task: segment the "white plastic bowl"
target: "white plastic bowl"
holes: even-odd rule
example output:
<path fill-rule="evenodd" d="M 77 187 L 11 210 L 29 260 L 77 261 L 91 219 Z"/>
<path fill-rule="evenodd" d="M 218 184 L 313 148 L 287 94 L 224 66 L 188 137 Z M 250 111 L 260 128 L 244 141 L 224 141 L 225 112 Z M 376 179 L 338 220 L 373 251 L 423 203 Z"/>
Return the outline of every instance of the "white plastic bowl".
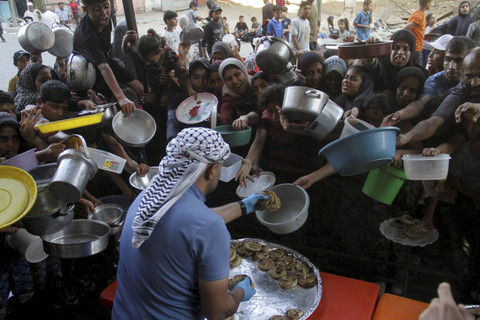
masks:
<path fill-rule="evenodd" d="M 253 181 L 247 179 L 246 187 L 238 186 L 236 190 L 236 194 L 241 198 L 245 198 L 249 196 L 249 195 L 253 193 L 257 193 L 267 189 L 271 187 L 275 184 L 276 176 L 271 172 L 267 171 L 263 171 L 257 176 L 251 176 Z"/>
<path fill-rule="evenodd" d="M 224 182 L 228 182 L 234 178 L 237 172 L 240 168 L 242 163 L 242 157 L 238 155 L 232 153 L 225 161 L 222 168 L 220 178 L 220 180 Z"/>
<path fill-rule="evenodd" d="M 447 178 L 449 166 L 450 155 L 446 154 L 440 154 L 436 156 L 432 157 L 425 157 L 420 154 L 407 154 L 402 156 L 403 163 L 404 169 L 406 175 L 409 180 L 442 180 Z"/>
<path fill-rule="evenodd" d="M 262 211 L 257 210 L 256 215 L 259 222 L 273 232 L 279 234 L 287 234 L 296 231 L 304 224 L 308 217 L 308 211 L 310 200 L 306 191 L 300 187 L 289 183 L 276 185 L 270 188 L 269 189 L 276 193 L 280 199 L 281 203 L 280 209 L 274 212 Z"/>
<path fill-rule="evenodd" d="M 344 126 L 340 137 L 342 137 L 361 131 L 375 128 L 375 127 L 367 122 L 357 118 L 347 117 L 344 122 Z"/>

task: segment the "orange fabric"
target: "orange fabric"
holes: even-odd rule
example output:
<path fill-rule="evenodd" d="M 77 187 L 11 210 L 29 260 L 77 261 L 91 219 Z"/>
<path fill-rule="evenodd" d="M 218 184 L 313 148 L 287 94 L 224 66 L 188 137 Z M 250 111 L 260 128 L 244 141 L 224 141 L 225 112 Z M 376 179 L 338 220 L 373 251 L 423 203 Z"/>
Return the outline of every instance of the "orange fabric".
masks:
<path fill-rule="evenodd" d="M 425 13 L 419 10 L 416 10 L 411 14 L 409 18 L 408 23 L 413 22 L 415 22 L 417 25 L 412 28 L 411 30 L 414 35 L 416 39 L 416 51 L 422 51 L 424 39 L 425 25 Z"/>
<path fill-rule="evenodd" d="M 375 309 L 374 315 L 372 320 L 417 320 L 422 312 L 424 310 L 428 307 L 428 303 L 426 303 L 398 296 L 386 293 L 380 296 L 379 300 Z"/>
<path fill-rule="evenodd" d="M 117 280 L 116 280 L 110 284 L 107 288 L 102 291 L 98 300 L 99 304 L 103 306 L 108 308 L 112 308 L 113 306 L 113 301 L 116 293 L 117 285 Z"/>
<path fill-rule="evenodd" d="M 307 319 L 312 320 L 333 320 L 337 319 L 360 320 L 370 320 L 374 311 L 375 305 L 377 301 L 380 288 L 378 284 L 331 274 L 325 272 L 321 272 L 322 288 L 322 297 L 319 305 L 312 315 Z"/>

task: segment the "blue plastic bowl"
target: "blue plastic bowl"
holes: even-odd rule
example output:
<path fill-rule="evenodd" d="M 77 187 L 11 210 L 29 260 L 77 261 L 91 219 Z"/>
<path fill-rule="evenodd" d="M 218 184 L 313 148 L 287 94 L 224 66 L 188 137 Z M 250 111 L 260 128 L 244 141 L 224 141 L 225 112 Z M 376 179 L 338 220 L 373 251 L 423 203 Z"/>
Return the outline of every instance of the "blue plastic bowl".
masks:
<path fill-rule="evenodd" d="M 361 174 L 386 165 L 393 159 L 396 149 L 396 136 L 401 130 L 396 127 L 382 127 L 362 131 L 346 136 L 330 143 L 319 151 L 319 155 L 325 157 L 329 162 L 337 173 L 346 176 Z"/>

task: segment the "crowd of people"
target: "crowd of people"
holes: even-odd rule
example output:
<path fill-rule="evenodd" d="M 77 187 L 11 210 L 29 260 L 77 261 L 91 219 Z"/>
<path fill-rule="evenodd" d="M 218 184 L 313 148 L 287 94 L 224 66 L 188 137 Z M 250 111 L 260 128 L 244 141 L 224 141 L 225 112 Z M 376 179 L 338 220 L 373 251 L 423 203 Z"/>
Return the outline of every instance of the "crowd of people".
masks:
<path fill-rule="evenodd" d="M 402 168 L 401 156 L 407 154 L 435 156 L 443 152 L 451 155 L 449 179 L 435 182 L 436 195 L 423 190 L 410 205 L 394 202 L 394 206 L 413 211 L 419 202 L 428 201 L 424 215 L 425 222 L 433 227 L 433 214 L 447 202 L 474 212 L 473 217 L 478 224 L 480 205 L 480 88 L 480 58 L 478 22 L 480 9 L 465 1 L 460 3 L 457 16 L 437 27 L 434 15 L 426 15 L 432 0 L 418 0 L 419 6 L 404 27 L 391 34 L 392 50 L 388 56 L 365 59 L 342 59 L 334 52 L 321 50 L 318 45 L 319 27 L 318 11 L 313 0 L 301 1 L 297 17 L 290 21 L 284 2 L 264 0 L 261 21 L 252 16 L 250 29 L 242 14 L 232 30 L 222 15 L 222 7 L 208 0 L 209 17 L 200 17 L 197 13 L 198 3 L 192 2 L 185 16 L 168 9 L 163 15 L 165 30 L 150 29 L 143 35 L 127 29 L 123 20 L 114 28 L 111 21 L 112 8 L 109 0 L 82 0 L 84 17 L 79 20 L 79 9 L 72 0 L 69 9 L 61 2 L 55 12 L 60 23 L 77 22 L 73 42 L 74 53 L 82 55 L 96 68 L 96 82 L 89 91 L 79 91 L 67 85 L 65 59 L 59 58 L 54 66 L 43 65 L 41 54 L 17 51 L 12 59 L 19 72 L 10 80 L 8 91 L 0 94 L 0 162 L 34 147 L 39 163 L 54 162 L 66 147 L 61 141 L 70 133 L 80 133 L 90 146 L 106 150 L 126 159 L 125 173 L 145 174 L 160 163 L 163 172 L 140 197 L 128 186 L 128 176 L 105 172 L 114 192 L 136 200 L 129 211 L 119 252 L 129 259 L 120 259 L 118 296 L 113 315 L 118 318 L 159 315 L 171 318 L 197 318 L 198 314 L 227 316 L 236 310 L 240 301 L 248 300 L 254 293 L 246 280 L 228 295 L 228 234 L 221 225 L 250 212 L 261 197 L 257 195 L 215 210 L 223 219 L 211 215 L 211 210 L 204 206 L 205 196 L 215 192 L 222 163 L 231 151 L 215 131 L 200 128 L 211 126 L 210 119 L 193 126 L 180 122 L 176 116 L 177 107 L 187 98 L 207 91 L 218 98 L 217 125 L 232 125 L 235 130 L 253 129 L 249 145 L 230 149 L 244 159 L 235 179 L 241 186 L 261 171 L 273 171 L 277 183 L 292 183 L 314 193 L 312 186 L 335 173 L 331 165 L 316 155 L 322 147 L 339 138 L 345 118 L 359 118 L 374 126 L 397 126 L 401 131 L 398 136 L 396 154 L 390 165 Z M 117 139 L 110 128 L 82 129 L 45 135 L 35 130 L 34 125 L 76 116 L 78 112 L 110 101 L 115 101 L 127 117 L 139 107 L 151 114 L 156 121 L 157 131 L 153 140 L 143 148 L 126 148 Z M 307 124 L 287 117 L 281 110 L 286 86 L 303 86 L 322 91 L 344 110 L 344 116 L 335 129 L 321 142 L 305 134 Z M 240 47 L 246 44 L 256 48 L 262 36 L 275 36 L 291 44 L 295 57 L 296 81 L 286 84 L 276 75 L 260 70 L 255 60 L 255 50 L 245 58 L 240 55 Z M 45 289 L 45 284 L 33 282 L 26 260 L 12 252 L 3 256 L 5 241 L 0 241 L 2 253 L 0 263 L 4 277 L 0 279 L 0 320 L 6 315 L 9 290 L 18 298 L 20 304 L 28 303 L 36 287 Z M 336 40 L 376 42 L 370 33 L 374 2 L 367 0 L 351 25 L 345 17 L 338 20 L 338 29 L 331 23 L 326 36 Z M 93 179 L 77 204 L 85 215 L 100 204 L 98 189 L 90 186 L 105 183 L 101 176 Z M 200 23 L 203 29 L 203 39 L 197 44 L 183 43 L 179 32 L 188 25 Z M 473 251 L 472 260 L 478 268 L 479 259 L 478 236 L 471 234 L 467 238 Z M 37 21 L 49 16 L 29 4 L 25 17 Z M 201 213 L 198 218 L 178 213 L 170 220 L 171 212 L 187 212 L 194 207 Z M 177 243 L 169 236 L 177 231 L 186 238 Z M 15 232 L 16 226 L 0 229 L 0 235 Z M 425 41 L 429 32 L 441 35 L 437 40 Z M 135 304 L 131 301 L 132 291 L 143 297 Z M 159 242 L 168 243 L 162 253 L 157 252 Z M 191 238 L 194 232 L 203 231 L 201 239 Z M 155 270 L 147 261 L 159 266 L 168 259 L 167 264 Z M 229 31 L 235 41 L 223 42 Z M 461 246 L 452 240 L 452 248 Z M 24 275 L 22 283 L 16 274 Z M 183 224 L 193 220 L 199 224 Z"/>

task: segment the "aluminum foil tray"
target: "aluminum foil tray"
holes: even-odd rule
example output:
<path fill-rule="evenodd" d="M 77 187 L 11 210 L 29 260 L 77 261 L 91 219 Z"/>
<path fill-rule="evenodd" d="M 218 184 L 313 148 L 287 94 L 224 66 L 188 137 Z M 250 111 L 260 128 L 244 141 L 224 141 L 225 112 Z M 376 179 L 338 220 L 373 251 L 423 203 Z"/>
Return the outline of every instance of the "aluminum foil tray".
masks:
<path fill-rule="evenodd" d="M 298 285 L 295 288 L 287 290 L 280 288 L 277 281 L 270 277 L 267 272 L 258 269 L 256 260 L 252 257 L 242 257 L 242 261 L 239 266 L 230 269 L 229 279 L 239 274 L 247 274 L 252 280 L 257 293 L 248 301 L 240 303 L 235 318 L 237 320 L 256 319 L 268 319 L 274 315 L 284 315 L 288 309 L 297 308 L 303 311 L 304 315 L 299 319 L 307 319 L 315 310 L 318 306 L 320 302 L 322 294 L 322 285 L 319 270 L 311 261 L 296 251 L 284 246 L 253 238 L 244 238 L 230 241 L 233 243 L 248 241 L 255 241 L 272 249 L 277 248 L 283 248 L 295 257 L 298 261 L 302 261 L 312 269 L 317 278 L 317 284 L 311 288 L 306 289 Z"/>

